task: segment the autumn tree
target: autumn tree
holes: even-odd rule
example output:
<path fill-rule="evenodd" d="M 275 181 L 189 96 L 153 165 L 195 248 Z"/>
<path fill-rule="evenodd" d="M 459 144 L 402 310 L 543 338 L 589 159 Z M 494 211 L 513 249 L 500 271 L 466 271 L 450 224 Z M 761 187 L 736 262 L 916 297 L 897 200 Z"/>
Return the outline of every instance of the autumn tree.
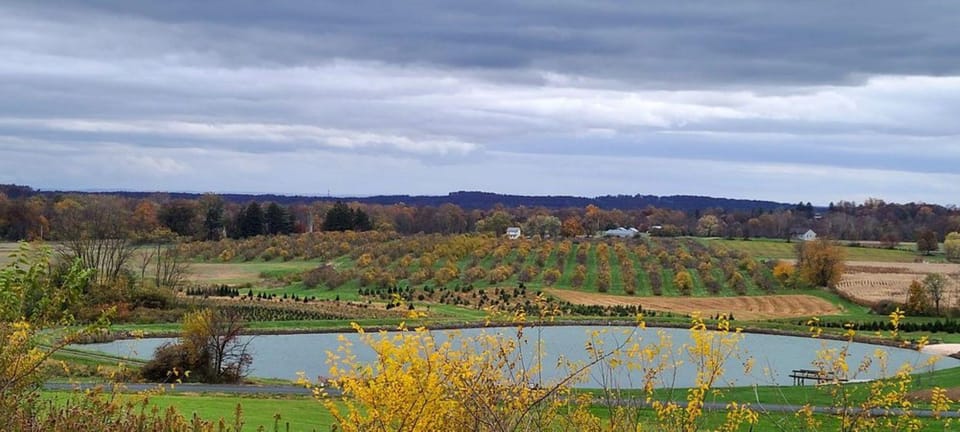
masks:
<path fill-rule="evenodd" d="M 722 229 L 722 223 L 718 217 L 714 215 L 704 215 L 698 220 L 697 229 L 698 236 L 711 237 L 718 235 Z"/>
<path fill-rule="evenodd" d="M 248 350 L 249 338 L 245 341 L 241 336 L 246 325 L 238 313 L 228 310 L 204 309 L 187 314 L 184 318 L 180 338 L 178 342 L 163 345 L 156 350 L 153 360 L 143 367 L 141 372 L 145 378 L 156 381 L 164 381 L 171 378 L 172 371 L 180 376 L 192 376 L 194 380 L 211 383 L 235 383 L 245 377 L 252 362 L 252 357 Z M 183 374 L 189 370 L 189 375 Z"/>
<path fill-rule="evenodd" d="M 940 304 L 946 294 L 947 279 L 944 275 L 936 273 L 931 273 L 926 275 L 923 281 L 923 287 L 926 291 L 928 298 L 932 301 L 937 315 L 940 316 Z"/>
<path fill-rule="evenodd" d="M 460 207 L 454 204 L 447 203 L 440 206 L 433 215 L 433 224 L 438 232 L 446 234 L 465 233 L 468 225 L 466 215 Z"/>
<path fill-rule="evenodd" d="M 561 220 L 555 216 L 545 215 L 536 215 L 527 219 L 526 223 L 523 226 L 523 233 L 531 235 L 538 235 L 542 237 L 555 237 L 559 235 L 561 231 Z"/>
<path fill-rule="evenodd" d="M 138 239 L 143 239 L 149 236 L 153 232 L 159 228 L 160 222 L 157 213 L 156 205 L 151 200 L 141 200 L 134 209 L 131 224 L 133 231 Z"/>
<path fill-rule="evenodd" d="M 508 227 L 510 227 L 513 223 L 513 218 L 506 212 L 501 210 L 497 210 L 490 215 L 482 219 L 477 222 L 477 231 L 482 232 L 490 232 L 496 235 L 503 235 Z"/>
<path fill-rule="evenodd" d="M 583 225 L 579 218 L 575 216 L 570 216 L 562 222 L 561 230 L 561 234 L 565 237 L 575 237 L 584 234 L 584 230 Z"/>
<path fill-rule="evenodd" d="M 947 234 L 946 238 L 943 244 L 945 253 L 947 259 L 951 261 L 960 261 L 960 232 L 952 232 Z"/>
<path fill-rule="evenodd" d="M 923 228 L 917 232 L 916 238 L 917 250 L 925 255 L 930 255 L 934 251 L 938 250 L 938 241 L 936 233 L 932 229 Z"/>
<path fill-rule="evenodd" d="M 797 266 L 800 277 L 811 285 L 832 288 L 840 281 L 844 268 L 845 253 L 842 248 L 833 242 L 825 239 L 797 243 Z"/>
<path fill-rule="evenodd" d="M 589 228 L 595 232 L 600 231 L 600 223 L 602 216 L 603 211 L 599 207 L 592 204 L 590 204 L 585 207 L 584 216 L 586 220 L 589 225 Z"/>
<path fill-rule="evenodd" d="M 919 281 L 913 280 L 909 286 L 906 306 L 906 313 L 913 315 L 925 315 L 929 309 L 930 302 L 927 291 Z"/>

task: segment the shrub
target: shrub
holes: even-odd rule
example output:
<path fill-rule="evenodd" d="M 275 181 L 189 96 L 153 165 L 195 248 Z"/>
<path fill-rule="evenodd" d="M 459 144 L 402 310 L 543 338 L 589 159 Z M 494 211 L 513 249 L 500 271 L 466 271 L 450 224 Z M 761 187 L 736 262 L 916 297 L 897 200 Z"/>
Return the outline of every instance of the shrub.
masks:
<path fill-rule="evenodd" d="M 183 344 L 178 342 L 169 342 L 160 346 L 154 351 L 153 358 L 141 367 L 140 373 L 145 380 L 153 382 L 166 382 L 199 380 L 202 375 L 200 371 L 202 364 L 210 359 L 206 358 L 198 358 L 196 362 L 191 360 L 191 354 Z M 192 371 L 187 375 L 185 371 Z"/>
<path fill-rule="evenodd" d="M 562 276 L 560 271 L 554 268 L 555 269 L 549 269 L 544 271 L 542 276 L 544 284 L 555 284 Z"/>
<path fill-rule="evenodd" d="M 341 286 L 349 280 L 348 274 L 338 272 L 332 265 L 326 264 L 307 271 L 302 274 L 302 283 L 307 288 L 316 288 L 322 284 L 331 289 Z"/>
<path fill-rule="evenodd" d="M 691 294 L 693 286 L 693 281 L 692 277 L 690 273 L 686 271 L 682 271 L 677 273 L 676 273 L 673 281 L 675 286 L 679 291 L 681 295 L 688 296 Z"/>

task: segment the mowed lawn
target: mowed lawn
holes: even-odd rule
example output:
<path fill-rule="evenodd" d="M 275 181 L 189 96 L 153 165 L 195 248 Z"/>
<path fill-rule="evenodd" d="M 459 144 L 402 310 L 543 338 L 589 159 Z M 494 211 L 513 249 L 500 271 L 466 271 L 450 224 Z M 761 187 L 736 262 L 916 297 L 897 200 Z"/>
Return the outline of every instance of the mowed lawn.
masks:
<path fill-rule="evenodd" d="M 273 430 L 297 432 L 304 431 L 326 432 L 331 430 L 335 421 L 332 415 L 319 401 L 305 397 L 282 398 L 184 394 L 186 395 L 162 395 L 149 397 L 148 409 L 156 408 L 162 411 L 172 406 L 188 419 L 195 415 L 207 420 L 215 422 L 222 418 L 229 427 L 233 425 L 238 403 L 242 410 L 243 430 Z M 794 413 L 760 413 L 759 421 L 754 430 L 799 430 L 805 425 Z M 706 427 L 718 427 L 724 423 L 725 412 L 706 412 L 704 416 Z M 921 420 L 922 431 L 948 430 L 943 420 L 929 418 Z M 821 430 L 836 430 L 840 423 L 836 416 L 816 415 L 816 419 L 823 423 Z M 642 424 L 651 425 L 657 420 L 654 410 L 639 410 L 637 421 Z M 610 408 L 595 406 L 589 410 L 603 421 L 610 418 Z M 67 397 L 67 392 L 47 393 L 47 397 L 61 400 Z M 123 396 L 140 400 L 142 396 Z M 746 402 L 752 398 L 746 397 L 740 402 Z"/>
<path fill-rule="evenodd" d="M 710 239 L 704 241 L 708 244 L 725 246 L 729 248 L 743 251 L 757 258 L 778 259 L 796 259 L 796 241 L 788 243 L 782 240 L 757 239 L 750 240 Z M 883 249 L 871 247 L 859 247 L 843 246 L 848 260 L 853 261 L 896 262 L 913 262 L 918 257 L 922 257 L 917 253 L 912 251 L 897 249 Z M 942 256 L 922 256 L 926 261 L 942 261 Z"/>
<path fill-rule="evenodd" d="M 275 430 L 273 425 L 278 424 L 280 431 L 329 431 L 335 420 L 328 410 L 317 400 L 305 397 L 299 398 L 245 398 L 236 396 L 192 395 L 163 395 L 150 398 L 150 404 L 162 409 L 173 406 L 186 416 L 191 417 L 195 413 L 202 418 L 213 421 L 223 418 L 228 425 L 232 424 L 238 404 L 242 407 L 242 418 L 244 422 L 244 430 L 256 430 L 261 426 L 266 430 Z"/>
<path fill-rule="evenodd" d="M 229 427 L 234 425 L 238 403 L 242 413 L 243 430 L 254 431 L 261 427 L 268 431 L 278 430 L 295 432 L 306 431 L 328 432 L 335 422 L 333 417 L 320 401 L 309 397 L 299 397 L 246 396 L 213 394 L 188 394 L 164 394 L 147 396 L 130 394 L 120 395 L 124 399 L 139 404 L 146 398 L 148 411 L 155 408 L 161 411 L 173 407 L 189 420 L 195 415 L 205 420 L 217 422 L 222 418 Z M 59 401 L 63 401 L 70 397 L 70 392 L 45 392 L 44 397 Z"/>

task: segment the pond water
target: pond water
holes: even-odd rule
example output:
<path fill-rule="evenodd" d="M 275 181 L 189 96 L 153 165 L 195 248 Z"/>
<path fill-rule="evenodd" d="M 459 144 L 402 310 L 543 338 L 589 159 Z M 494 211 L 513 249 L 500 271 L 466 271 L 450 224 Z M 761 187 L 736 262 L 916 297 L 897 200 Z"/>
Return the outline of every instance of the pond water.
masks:
<path fill-rule="evenodd" d="M 524 329 L 523 348 L 527 364 L 535 361 L 538 345 L 543 359 L 542 377 L 545 383 L 566 376 L 568 369 L 557 366 L 560 359 L 577 362 L 587 361 L 588 355 L 584 347 L 594 333 L 602 330 L 601 339 L 605 348 L 612 348 L 629 337 L 642 346 L 657 343 L 661 336 L 670 338 L 672 349 L 671 359 L 682 363 L 666 371 L 656 385 L 662 387 L 690 387 L 695 383 L 696 370 L 682 346 L 691 344 L 690 331 L 685 329 L 655 329 L 636 330 L 631 327 L 560 326 Z M 735 354 L 727 359 L 719 385 L 791 385 L 790 371 L 796 369 L 816 369 L 813 364 L 819 350 L 844 348 L 846 342 L 800 337 L 756 334 L 745 334 Z M 372 362 L 375 358 L 373 351 L 361 342 L 357 334 L 324 334 L 265 335 L 245 337 L 253 354 L 252 376 L 267 378 L 296 379 L 299 371 L 312 378 L 325 376 L 328 370 L 327 351 L 336 351 L 340 345 L 339 338 L 344 337 L 352 342 L 357 359 L 362 362 Z M 884 373 L 880 362 L 874 361 L 865 371 L 856 374 L 855 379 L 868 379 L 892 375 L 901 364 L 910 363 L 918 372 L 960 366 L 960 360 L 942 357 L 933 367 L 927 365 L 931 355 L 909 350 L 853 342 L 849 349 L 848 365 L 855 371 L 865 357 L 875 356 L 878 351 L 886 352 L 888 368 Z M 149 359 L 157 347 L 173 340 L 165 337 L 82 345 L 77 348 L 132 358 Z M 629 372 L 620 367 L 611 374 L 595 366 L 577 387 L 600 387 L 612 381 L 620 388 L 641 387 L 643 374 L 639 371 Z M 449 337 L 473 337 L 483 334 L 501 334 L 506 338 L 516 338 L 516 328 L 486 328 L 458 330 L 436 330 L 431 332 L 439 342 Z M 742 365 L 750 359 L 753 364 L 751 372 L 747 373 Z"/>

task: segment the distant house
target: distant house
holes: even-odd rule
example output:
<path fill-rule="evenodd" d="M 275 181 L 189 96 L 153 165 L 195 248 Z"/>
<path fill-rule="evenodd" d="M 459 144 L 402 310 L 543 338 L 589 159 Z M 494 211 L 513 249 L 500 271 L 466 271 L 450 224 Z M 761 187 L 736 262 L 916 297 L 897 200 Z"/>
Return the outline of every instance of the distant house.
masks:
<path fill-rule="evenodd" d="M 520 227 L 508 227 L 506 230 L 506 237 L 510 239 L 518 239 L 520 238 L 522 234 L 521 229 Z"/>
<path fill-rule="evenodd" d="M 637 235 L 640 232 L 634 228 L 626 228 L 620 227 L 618 228 L 610 229 L 603 232 L 603 236 L 608 237 L 631 238 Z"/>
<path fill-rule="evenodd" d="M 796 238 L 799 240 L 805 241 L 809 241 L 816 240 L 817 236 L 817 234 L 811 229 L 809 229 L 804 232 L 800 232 L 796 234 Z"/>

